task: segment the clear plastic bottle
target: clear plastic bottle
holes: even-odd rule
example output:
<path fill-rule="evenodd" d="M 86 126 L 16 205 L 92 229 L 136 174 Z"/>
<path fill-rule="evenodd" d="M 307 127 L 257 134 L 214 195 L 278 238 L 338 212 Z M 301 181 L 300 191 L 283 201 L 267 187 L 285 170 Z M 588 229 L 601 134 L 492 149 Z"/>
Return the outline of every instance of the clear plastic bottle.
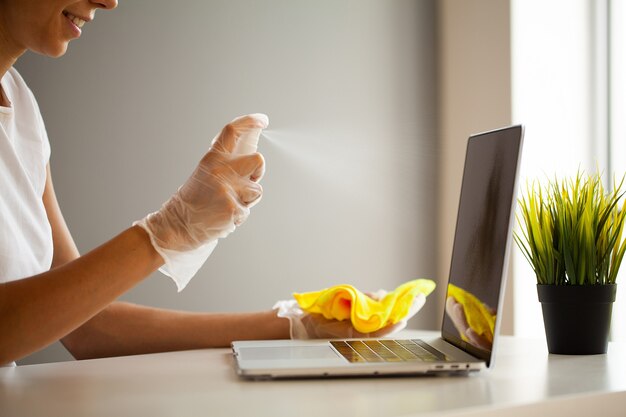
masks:
<path fill-rule="evenodd" d="M 250 128 L 242 133 L 240 137 L 236 147 L 233 153 L 240 155 L 245 155 L 254 153 L 257 151 L 258 141 L 263 128 Z M 268 117 L 264 114 L 254 114 L 255 117 L 265 120 L 264 126 L 268 126 L 269 121 Z"/>
<path fill-rule="evenodd" d="M 245 155 L 255 153 L 257 150 L 258 142 L 262 129 L 260 128 L 253 128 L 243 133 L 240 137 L 234 152 L 239 155 Z"/>

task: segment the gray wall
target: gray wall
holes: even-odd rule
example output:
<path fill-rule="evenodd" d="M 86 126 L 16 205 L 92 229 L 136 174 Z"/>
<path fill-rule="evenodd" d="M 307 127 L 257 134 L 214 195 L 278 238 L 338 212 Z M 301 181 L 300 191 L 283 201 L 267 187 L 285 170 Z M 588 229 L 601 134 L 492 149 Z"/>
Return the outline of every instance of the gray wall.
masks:
<path fill-rule="evenodd" d="M 260 149 L 267 161 L 263 200 L 254 209 L 248 222 L 221 243 L 185 291 L 177 295 L 174 283 L 157 272 L 122 298 L 155 306 L 198 311 L 250 311 L 270 308 L 276 300 L 290 297 L 292 291 L 307 291 L 346 282 L 363 289 L 391 288 L 416 277 L 436 278 L 436 171 L 435 6 L 432 0 L 343 0 L 201 1 L 123 0 L 114 12 L 97 12 L 95 21 L 84 26 L 82 38 L 72 43 L 65 58 L 54 60 L 27 53 L 16 65 L 38 98 L 52 144 L 52 168 L 57 194 L 66 219 L 83 254 L 157 208 L 183 182 L 207 148 L 216 131 L 235 116 L 251 112 L 267 112 L 275 141 L 261 141 Z M 434 296 L 410 326 L 436 329 L 439 320 Z M 21 362 L 26 363 L 68 359 L 59 344 Z"/>

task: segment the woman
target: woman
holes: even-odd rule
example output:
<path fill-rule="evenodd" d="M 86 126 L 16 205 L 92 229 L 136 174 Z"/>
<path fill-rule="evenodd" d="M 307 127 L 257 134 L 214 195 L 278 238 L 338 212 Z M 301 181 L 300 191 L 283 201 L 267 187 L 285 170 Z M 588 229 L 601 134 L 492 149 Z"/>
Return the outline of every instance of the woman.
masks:
<path fill-rule="evenodd" d="M 57 203 L 48 162 L 50 151 L 45 128 L 34 97 L 13 66 L 27 49 L 53 58 L 63 56 L 71 40 L 80 37 L 83 26 L 92 20 L 97 9 L 113 10 L 118 0 L 0 0 L 0 73 L 2 90 L 0 96 L 0 266 L 0 365 L 10 363 L 60 339 L 75 358 L 90 358 L 209 347 L 226 346 L 234 339 L 289 338 L 290 321 L 278 317 L 275 311 L 235 314 L 200 314 L 157 309 L 114 301 L 122 294 L 161 267 L 182 287 L 209 254 L 217 238 L 226 236 L 245 220 L 251 207 L 263 195 L 259 182 L 264 170 L 264 160 L 260 154 L 234 156 L 233 151 L 242 133 L 249 129 L 263 129 L 268 121 L 260 114 L 238 118 L 224 128 L 189 179 L 160 209 L 87 254 L 80 256 Z M 353 334 L 349 323 L 330 322 L 312 315 L 304 318 L 309 336 L 329 336 L 324 330 L 331 324 L 333 336 Z"/>

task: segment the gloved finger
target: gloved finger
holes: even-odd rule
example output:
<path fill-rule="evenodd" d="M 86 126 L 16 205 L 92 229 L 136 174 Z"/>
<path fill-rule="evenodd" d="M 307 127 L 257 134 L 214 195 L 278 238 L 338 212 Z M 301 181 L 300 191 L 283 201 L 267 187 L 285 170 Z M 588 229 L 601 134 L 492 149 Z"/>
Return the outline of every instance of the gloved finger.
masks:
<path fill-rule="evenodd" d="M 262 186 L 256 182 L 248 181 L 246 185 L 242 187 L 238 192 L 239 198 L 241 202 L 244 206 L 250 207 L 254 204 L 256 204 L 261 197 L 263 192 Z"/>
<path fill-rule="evenodd" d="M 414 298 L 412 303 L 407 314 L 404 318 L 403 320 L 408 320 L 417 314 L 425 304 L 426 300 L 426 296 L 425 295 L 420 293 Z"/>
<path fill-rule="evenodd" d="M 268 116 L 258 113 L 238 117 L 226 125 L 213 141 L 210 152 L 222 154 L 232 154 L 243 131 L 258 128 L 263 129 L 267 127 L 269 123 Z"/>
<path fill-rule="evenodd" d="M 250 179 L 255 182 L 259 182 L 263 177 L 265 172 L 265 162 L 264 157 L 260 154 L 256 154 L 261 157 L 262 162 L 261 164 L 257 166 L 256 170 L 250 175 Z"/>
<path fill-rule="evenodd" d="M 252 113 L 235 118 L 231 123 L 234 123 L 238 126 L 244 129 L 259 128 L 263 129 L 267 128 L 269 124 L 269 120 L 268 116 L 262 113 Z"/>
<path fill-rule="evenodd" d="M 259 153 L 255 153 L 253 154 L 247 155 L 235 158 L 230 163 L 233 170 L 242 177 L 249 178 L 257 183 L 263 175 L 265 170 L 265 162 L 263 156 Z"/>
<path fill-rule="evenodd" d="M 242 205 L 238 205 L 238 210 L 234 213 L 233 217 L 234 225 L 238 227 L 246 221 L 250 213 L 250 208 Z"/>
<path fill-rule="evenodd" d="M 231 154 L 235 148 L 238 139 L 240 134 L 237 128 L 231 122 L 225 126 L 221 131 L 214 139 L 208 154 Z"/>

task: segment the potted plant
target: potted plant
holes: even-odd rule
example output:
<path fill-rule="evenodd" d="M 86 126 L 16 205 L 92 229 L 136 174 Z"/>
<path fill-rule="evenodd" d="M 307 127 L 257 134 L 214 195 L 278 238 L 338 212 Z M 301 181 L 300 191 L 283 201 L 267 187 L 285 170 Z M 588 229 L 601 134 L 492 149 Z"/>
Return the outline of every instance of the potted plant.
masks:
<path fill-rule="evenodd" d="M 612 306 L 615 299 L 617 274 L 626 249 L 626 241 L 622 238 L 626 214 L 626 201 L 620 206 L 624 179 L 610 191 L 605 190 L 599 173 L 587 176 L 579 172 L 575 178 L 551 181 L 544 187 L 535 182 L 528 186 L 525 194 L 519 200 L 519 212 L 517 218 L 521 230 L 515 232 L 514 239 L 533 269 L 537 279 L 538 298 L 541 303 L 549 352 L 560 354 L 588 354 L 607 353 Z"/>

